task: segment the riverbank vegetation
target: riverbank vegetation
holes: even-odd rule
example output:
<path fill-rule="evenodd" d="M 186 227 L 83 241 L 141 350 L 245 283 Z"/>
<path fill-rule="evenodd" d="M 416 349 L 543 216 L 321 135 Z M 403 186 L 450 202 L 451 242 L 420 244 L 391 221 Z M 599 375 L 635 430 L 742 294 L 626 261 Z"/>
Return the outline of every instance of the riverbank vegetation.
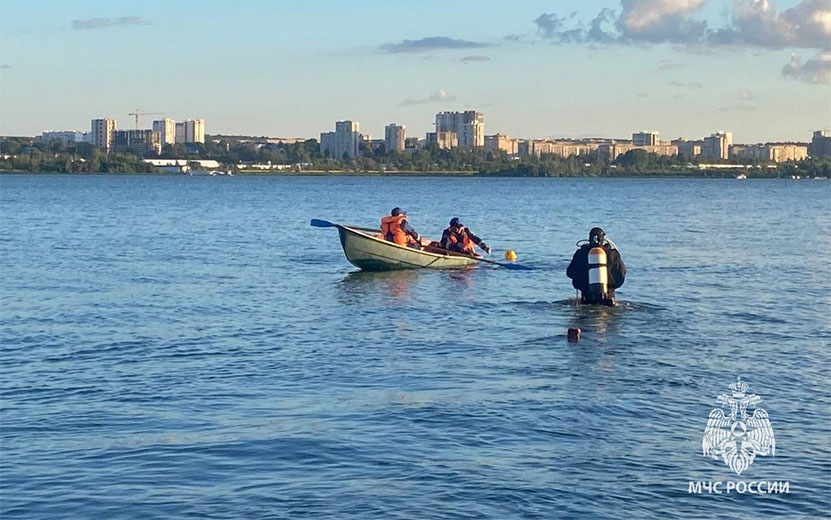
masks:
<path fill-rule="evenodd" d="M 154 168 L 133 154 L 107 154 L 88 143 L 64 143 L 60 141 L 53 141 L 46 143 L 38 142 L 32 138 L 18 137 L 0 138 L 0 170 L 24 172 L 73 173 L 152 173 Z"/>
<path fill-rule="evenodd" d="M 751 177 L 831 177 L 831 158 L 810 158 L 802 161 L 777 164 L 769 161 L 735 160 L 715 160 L 703 157 L 661 156 L 640 150 L 633 150 L 612 160 L 597 153 L 564 158 L 554 155 L 518 158 L 508 156 L 505 152 L 465 148 L 441 149 L 434 145 L 404 152 L 386 152 L 382 147 L 361 143 L 361 157 L 339 160 L 320 153 L 317 140 L 312 139 L 293 143 L 272 142 L 264 138 L 209 136 L 205 143 L 176 144 L 167 146 L 157 158 L 197 160 L 206 159 L 219 161 L 223 169 L 263 173 L 310 172 L 354 173 L 371 172 L 386 174 L 401 173 L 460 174 L 491 176 L 573 177 L 690 176 L 732 177 L 741 174 Z M 149 173 L 154 169 L 134 154 L 107 154 L 87 143 L 44 142 L 30 137 L 0 137 L 0 170 L 27 172 L 86 173 Z M 281 165 L 279 169 L 263 169 L 263 165 Z"/>

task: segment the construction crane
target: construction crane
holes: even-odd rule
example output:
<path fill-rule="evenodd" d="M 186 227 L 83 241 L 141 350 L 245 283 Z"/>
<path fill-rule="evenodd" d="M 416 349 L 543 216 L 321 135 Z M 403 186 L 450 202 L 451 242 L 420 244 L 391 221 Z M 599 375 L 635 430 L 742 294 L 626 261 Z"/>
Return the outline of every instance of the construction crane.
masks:
<path fill-rule="evenodd" d="M 136 108 L 135 112 L 132 112 L 127 115 L 134 116 L 135 116 L 135 127 L 137 131 L 139 128 L 139 117 L 145 115 L 163 115 L 163 113 L 153 112 L 143 112 Z"/>

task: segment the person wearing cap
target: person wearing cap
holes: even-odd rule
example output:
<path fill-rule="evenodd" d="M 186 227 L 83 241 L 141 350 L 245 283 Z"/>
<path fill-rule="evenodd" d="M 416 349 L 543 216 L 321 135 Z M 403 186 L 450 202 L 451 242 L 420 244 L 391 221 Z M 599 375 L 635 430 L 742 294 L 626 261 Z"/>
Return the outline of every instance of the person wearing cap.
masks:
<path fill-rule="evenodd" d="M 615 306 L 615 290 L 622 286 L 625 280 L 626 267 L 614 243 L 606 239 L 605 233 L 599 226 L 591 229 L 588 242 L 581 245 L 574 254 L 565 274 L 572 280 L 573 287 L 581 292 L 581 303 Z"/>
<path fill-rule="evenodd" d="M 450 221 L 449 227 L 443 231 L 442 238 L 440 243 L 441 247 L 447 250 L 471 255 L 475 255 L 475 246 L 479 246 L 483 250 L 489 254 L 493 250 L 483 241 L 462 224 L 458 217 L 454 217 Z"/>
<path fill-rule="evenodd" d="M 419 248 L 420 236 L 410 225 L 407 220 L 407 213 L 398 207 L 392 209 L 390 216 L 381 217 L 381 233 L 387 241 L 390 241 L 402 246 Z"/>

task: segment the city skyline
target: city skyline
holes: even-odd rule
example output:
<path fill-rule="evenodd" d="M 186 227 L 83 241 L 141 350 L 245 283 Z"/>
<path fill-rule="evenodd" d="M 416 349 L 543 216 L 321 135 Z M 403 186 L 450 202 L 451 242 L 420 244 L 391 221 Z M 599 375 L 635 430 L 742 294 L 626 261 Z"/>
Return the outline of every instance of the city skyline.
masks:
<path fill-rule="evenodd" d="M 385 142 L 390 150 L 399 151 L 404 149 L 404 141 L 414 139 L 422 144 L 438 144 L 440 148 L 473 147 L 489 147 L 488 142 L 497 143 L 512 141 L 514 150 L 520 142 L 609 142 L 628 143 L 634 146 L 658 147 L 657 153 L 662 154 L 661 146 L 670 146 L 672 142 L 703 143 L 708 136 L 663 136 L 659 130 L 632 130 L 629 136 L 570 136 L 530 137 L 522 135 L 508 135 L 500 131 L 485 132 L 484 113 L 472 110 L 463 112 L 443 111 L 435 114 L 436 120 L 433 127 L 441 130 L 417 135 L 407 134 L 406 126 L 394 122 L 386 124 L 381 135 L 374 135 L 360 128 L 360 120 L 340 120 L 334 122 L 335 131 L 322 131 L 316 136 L 301 136 L 206 133 L 204 119 L 190 119 L 178 122 L 170 118 L 154 119 L 150 125 L 144 124 L 134 130 L 159 132 L 158 139 L 162 147 L 168 144 L 181 143 L 204 143 L 206 136 L 223 138 L 236 137 L 290 141 L 316 140 L 322 151 L 327 150 L 334 156 L 340 156 L 348 150 L 351 157 L 358 156 L 358 142 L 363 141 Z M 130 130 L 119 126 L 115 118 L 92 119 L 92 131 L 69 129 L 60 130 L 48 129 L 29 137 L 79 142 L 91 142 L 101 149 L 100 137 L 96 137 L 96 122 L 109 121 L 112 125 L 112 132 Z M 826 128 L 812 131 L 809 138 L 785 140 L 762 139 L 755 141 L 735 141 L 740 145 L 808 144 L 818 132 L 828 136 L 831 132 Z M 729 135 L 728 146 L 733 144 L 733 132 L 720 129 L 708 135 Z M 507 146 L 497 145 L 493 148 L 509 150 Z M 350 136 L 338 135 L 341 131 L 347 132 Z"/>
<path fill-rule="evenodd" d="M 473 110 L 487 113 L 487 133 L 530 138 L 626 137 L 639 130 L 659 130 L 663 137 L 698 139 L 720 129 L 731 130 L 739 142 L 806 141 L 814 129 L 829 127 L 831 107 L 831 10 L 820 0 L 761 2 L 736 1 L 729 6 L 710 0 L 640 0 L 583 2 L 564 0 L 556 2 L 529 1 L 506 9 L 495 2 L 426 2 L 423 9 L 414 10 L 373 1 L 348 6 L 323 1 L 308 5 L 251 2 L 227 11 L 221 3 L 180 2 L 172 6 L 152 1 L 127 8 L 100 1 L 60 4 L 4 2 L 0 7 L 0 134 L 37 135 L 44 130 L 83 129 L 91 116 L 118 119 L 120 128 L 128 128 L 128 113 L 137 108 L 170 116 L 195 112 L 210 122 L 210 133 L 316 138 L 336 120 L 355 120 L 375 138 L 393 121 L 406 126 L 408 136 L 434 132 L 434 113 Z"/>

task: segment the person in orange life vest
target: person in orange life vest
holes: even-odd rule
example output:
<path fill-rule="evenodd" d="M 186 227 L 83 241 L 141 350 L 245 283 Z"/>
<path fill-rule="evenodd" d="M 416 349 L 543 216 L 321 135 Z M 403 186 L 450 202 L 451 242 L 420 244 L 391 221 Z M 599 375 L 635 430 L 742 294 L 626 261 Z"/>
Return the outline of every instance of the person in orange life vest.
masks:
<path fill-rule="evenodd" d="M 406 212 L 397 207 L 391 211 L 390 216 L 381 217 L 381 233 L 387 241 L 393 242 L 399 245 L 417 248 L 419 248 L 420 235 L 408 224 Z"/>
<path fill-rule="evenodd" d="M 490 254 L 492 249 L 463 225 L 458 217 L 451 218 L 449 227 L 444 230 L 440 244 L 442 248 L 452 251 L 462 253 L 473 255 L 475 254 L 475 245 L 478 245 L 481 249 Z"/>

